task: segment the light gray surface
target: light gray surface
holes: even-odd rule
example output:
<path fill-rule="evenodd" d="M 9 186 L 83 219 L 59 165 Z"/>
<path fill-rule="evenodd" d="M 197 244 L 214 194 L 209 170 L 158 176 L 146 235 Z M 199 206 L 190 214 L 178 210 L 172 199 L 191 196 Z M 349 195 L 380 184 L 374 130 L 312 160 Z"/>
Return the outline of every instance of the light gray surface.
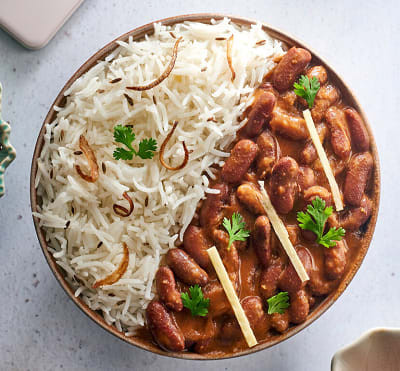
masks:
<path fill-rule="evenodd" d="M 203 369 L 220 370 L 328 370 L 333 353 L 372 326 L 398 326 L 400 321 L 399 269 L 398 216 L 400 201 L 395 191 L 400 180 L 398 161 L 400 157 L 399 132 L 400 103 L 399 52 L 400 32 L 398 20 L 400 9 L 398 0 L 384 1 L 262 1 L 249 0 L 240 2 L 209 0 L 191 1 L 136 2 L 100 0 L 87 0 L 47 47 L 35 52 L 26 50 L 0 31 L 0 79 L 4 87 L 4 117 L 12 123 L 11 139 L 17 150 L 17 159 L 7 171 L 7 194 L 0 201 L 0 370 L 7 370 L 152 370 Z M 42 122 L 57 93 L 76 69 L 91 55 L 110 40 L 139 25 L 168 16 L 204 11 L 217 11 L 260 19 L 303 39 L 329 61 L 355 91 L 371 122 L 380 152 L 382 175 L 382 191 L 380 215 L 371 248 L 361 268 L 348 289 L 330 310 L 306 330 L 278 346 L 254 355 L 232 360 L 202 363 L 175 360 L 154 355 L 130 346 L 108 334 L 88 319 L 68 298 L 54 278 L 43 257 L 34 231 L 29 208 L 29 173 L 34 144 Z"/>

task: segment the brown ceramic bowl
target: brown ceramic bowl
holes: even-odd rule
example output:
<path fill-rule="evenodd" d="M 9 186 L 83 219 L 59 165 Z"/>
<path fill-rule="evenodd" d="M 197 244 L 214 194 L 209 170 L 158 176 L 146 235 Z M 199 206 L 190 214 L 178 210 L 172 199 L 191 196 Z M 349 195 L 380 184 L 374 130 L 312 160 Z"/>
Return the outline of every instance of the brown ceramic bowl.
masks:
<path fill-rule="evenodd" d="M 305 322 L 291 328 L 285 333 L 275 337 L 271 340 L 261 343 L 254 347 L 240 352 L 225 355 L 217 358 L 226 358 L 250 354 L 268 348 L 289 338 L 308 326 L 326 311 L 337 299 L 347 287 L 359 268 L 366 254 L 372 238 L 378 214 L 380 190 L 380 172 L 377 148 L 367 119 L 360 105 L 354 95 L 348 87 L 333 69 L 309 47 L 300 41 L 268 25 L 263 24 L 263 29 L 272 36 L 284 42 L 289 46 L 297 46 L 306 48 L 312 53 L 314 60 L 326 67 L 333 82 L 340 89 L 345 100 L 360 113 L 367 127 L 371 140 L 371 146 L 375 166 L 373 180 L 373 201 L 375 206 L 370 220 L 366 228 L 363 244 L 351 268 L 346 274 L 338 288 L 321 302 L 313 311 Z M 106 323 L 101 314 L 92 310 L 78 297 L 74 297 L 74 291 L 65 280 L 63 271 L 56 263 L 52 255 L 48 250 L 44 234 L 39 225 L 38 218 L 33 217 L 38 238 L 44 254 L 51 269 L 64 290 L 81 310 L 94 321 L 110 333 L 130 344 L 161 355 L 186 359 L 215 359 L 216 357 L 187 352 L 167 352 L 162 350 L 152 342 L 133 337 L 128 337 L 114 327 Z M 37 170 L 37 161 L 43 146 L 44 125 L 53 121 L 56 115 L 53 106 L 62 106 L 64 102 L 64 93 L 74 81 L 96 64 L 98 60 L 102 60 L 117 47 L 115 40 L 127 40 L 131 35 L 134 40 L 142 39 L 144 35 L 153 33 L 153 24 L 151 23 L 135 29 L 123 35 L 106 45 L 83 64 L 69 80 L 60 92 L 48 113 L 38 137 L 32 161 L 30 186 L 31 202 L 32 211 L 35 211 L 39 202 L 34 185 L 34 181 Z M 187 21 L 193 21 L 209 23 L 211 19 L 221 19 L 225 15 L 215 14 L 194 14 L 169 18 L 158 21 L 166 25 L 171 25 Z M 257 22 L 239 17 L 228 17 L 234 22 L 241 25 L 250 25 Z"/>

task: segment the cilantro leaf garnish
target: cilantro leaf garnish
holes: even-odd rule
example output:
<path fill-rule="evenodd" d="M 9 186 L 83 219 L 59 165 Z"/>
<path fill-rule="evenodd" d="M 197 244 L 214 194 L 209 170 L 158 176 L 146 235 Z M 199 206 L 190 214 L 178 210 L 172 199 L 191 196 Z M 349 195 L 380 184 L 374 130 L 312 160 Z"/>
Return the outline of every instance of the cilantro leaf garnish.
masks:
<path fill-rule="evenodd" d="M 317 237 L 316 242 L 328 248 L 336 245 L 336 241 L 340 241 L 345 234 L 345 230 L 341 227 L 337 228 L 336 227 L 330 228 L 328 232 L 325 235 L 324 232 L 325 224 L 327 220 L 332 213 L 333 209 L 331 206 L 325 208 L 325 201 L 320 198 L 321 197 L 317 197 L 312 201 L 312 205 L 308 205 L 306 213 L 301 211 L 297 213 L 297 219 L 299 223 L 300 228 L 305 230 L 309 230 L 315 233 Z"/>
<path fill-rule="evenodd" d="M 294 83 L 294 92 L 299 96 L 303 98 L 307 101 L 309 108 L 311 109 L 314 103 L 315 97 L 320 87 L 320 84 L 318 80 L 315 76 L 310 80 L 307 76 L 303 75 L 299 78 L 299 83 Z"/>
<path fill-rule="evenodd" d="M 210 299 L 205 299 L 202 291 L 198 284 L 194 285 L 196 286 L 191 286 L 189 289 L 190 294 L 185 292 L 181 294 L 182 301 L 184 307 L 188 308 L 191 312 L 191 316 L 205 316 L 208 314 L 208 310 Z"/>
<path fill-rule="evenodd" d="M 268 308 L 268 314 L 279 313 L 279 314 L 283 314 L 286 308 L 287 309 L 290 305 L 288 292 L 279 292 L 278 294 L 273 296 L 268 299 L 267 298 Z"/>
<path fill-rule="evenodd" d="M 229 235 L 229 236 L 228 251 L 234 241 L 245 241 L 246 238 L 250 235 L 249 231 L 244 229 L 247 225 L 243 221 L 242 215 L 239 213 L 233 213 L 232 218 L 232 222 L 231 224 L 230 220 L 225 217 L 224 217 L 222 225 L 224 226 L 227 231 Z"/>
<path fill-rule="evenodd" d="M 139 150 L 137 151 L 132 147 L 132 143 L 135 139 L 135 135 L 132 130 L 133 129 L 129 126 L 118 125 L 114 127 L 114 139 L 116 142 L 124 144 L 129 150 L 119 147 L 116 148 L 113 153 L 113 157 L 117 160 L 121 159 L 126 160 L 132 160 L 133 155 L 137 156 L 143 159 L 150 159 L 154 157 L 154 153 L 157 149 L 157 143 L 155 139 L 151 138 L 147 139 L 143 139 L 139 144 Z"/>
<path fill-rule="evenodd" d="M 147 139 L 143 139 L 139 144 L 139 150 L 136 154 L 143 159 L 150 159 L 154 156 L 153 152 L 157 150 L 157 143 L 155 139 L 151 138 Z"/>

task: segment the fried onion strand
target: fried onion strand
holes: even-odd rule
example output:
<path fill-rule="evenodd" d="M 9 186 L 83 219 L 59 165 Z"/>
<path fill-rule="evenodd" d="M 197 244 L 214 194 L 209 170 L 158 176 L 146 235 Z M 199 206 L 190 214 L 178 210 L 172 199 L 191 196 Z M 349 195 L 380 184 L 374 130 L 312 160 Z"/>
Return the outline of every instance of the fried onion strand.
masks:
<path fill-rule="evenodd" d="M 78 173 L 85 181 L 93 183 L 96 182 L 99 176 L 99 170 L 97 162 L 95 155 L 93 151 L 90 147 L 86 139 L 82 134 L 79 139 L 79 147 L 86 157 L 90 168 L 90 175 L 87 175 L 83 173 L 79 165 L 75 165 L 76 170 Z"/>
<path fill-rule="evenodd" d="M 165 139 L 160 148 L 159 156 L 160 162 L 163 166 L 169 170 L 173 170 L 174 171 L 179 170 L 185 167 L 188 162 L 189 158 L 189 151 L 188 151 L 184 140 L 182 143 L 183 147 L 185 154 L 185 155 L 184 159 L 181 165 L 174 167 L 171 166 L 167 164 L 166 163 L 163 157 L 166 145 L 172 136 L 179 122 L 175 121 L 172 129 Z"/>
<path fill-rule="evenodd" d="M 175 43 L 173 50 L 173 54 L 171 60 L 169 64 L 163 73 L 155 80 L 147 85 L 141 86 L 135 86 L 127 87 L 127 89 L 136 91 L 140 91 L 149 90 L 160 84 L 163 81 L 169 76 L 173 68 L 174 68 L 177 57 L 179 43 L 182 39 L 182 37 L 180 37 Z"/>
<path fill-rule="evenodd" d="M 111 285 L 117 282 L 123 275 L 126 271 L 128 267 L 129 261 L 129 251 L 127 246 L 126 243 L 123 243 L 123 256 L 121 261 L 119 265 L 116 270 L 109 275 L 102 279 L 95 282 L 92 287 L 96 288 L 107 285 Z"/>
<path fill-rule="evenodd" d="M 128 194 L 126 193 L 128 192 L 124 192 L 122 196 L 129 202 L 129 210 L 126 208 L 117 204 L 114 204 L 113 207 L 114 212 L 118 215 L 124 217 L 128 217 L 133 212 L 134 208 L 134 204 L 132 200 Z"/>
<path fill-rule="evenodd" d="M 232 62 L 232 50 L 234 35 L 232 34 L 227 41 L 227 57 L 228 65 L 232 75 L 231 80 L 233 82 L 235 80 L 236 74 L 233 67 Z"/>

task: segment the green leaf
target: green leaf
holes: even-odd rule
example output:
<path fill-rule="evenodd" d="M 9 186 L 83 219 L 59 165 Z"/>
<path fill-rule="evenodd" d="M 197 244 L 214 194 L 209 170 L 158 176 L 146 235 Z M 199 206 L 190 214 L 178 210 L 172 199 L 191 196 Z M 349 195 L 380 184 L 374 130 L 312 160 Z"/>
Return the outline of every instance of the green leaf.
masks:
<path fill-rule="evenodd" d="M 228 232 L 229 236 L 228 251 L 234 241 L 245 241 L 247 237 L 251 236 L 250 235 L 249 231 L 244 229 L 246 225 L 240 213 L 233 213 L 232 218 L 232 222 L 231 224 L 230 220 L 225 217 L 222 224 Z"/>
<path fill-rule="evenodd" d="M 158 150 L 157 149 L 157 143 L 155 139 L 151 138 L 147 139 L 143 139 L 139 144 L 139 151 L 135 154 L 138 156 L 142 158 L 143 159 L 149 159 L 153 158 L 154 154 L 154 151 Z"/>
<path fill-rule="evenodd" d="M 340 241 L 345 234 L 345 230 L 341 227 L 337 228 L 333 227 L 324 235 L 318 240 L 318 243 L 328 248 L 336 245 L 336 241 Z"/>
<path fill-rule="evenodd" d="M 157 149 L 157 143 L 155 139 L 151 138 L 147 139 L 143 139 L 139 144 L 139 150 L 136 152 L 132 146 L 132 142 L 135 140 L 135 135 L 132 130 L 133 129 L 129 126 L 118 125 L 114 127 L 114 139 L 116 142 L 124 144 L 129 150 L 119 147 L 116 148 L 113 153 L 113 157 L 117 160 L 121 159 L 126 160 L 132 160 L 133 155 L 137 156 L 143 159 L 150 159 L 154 157 L 154 153 Z"/>
<path fill-rule="evenodd" d="M 320 84 L 318 80 L 315 76 L 310 80 L 307 76 L 303 75 L 299 78 L 299 83 L 294 83 L 294 92 L 299 96 L 305 99 L 307 102 L 310 109 L 313 107 L 314 102 L 316 95 L 318 92 L 320 88 Z"/>
<path fill-rule="evenodd" d="M 280 292 L 278 294 L 267 299 L 268 307 L 268 314 L 279 313 L 279 314 L 283 314 L 286 308 L 287 309 L 290 305 L 288 292 Z"/>
<path fill-rule="evenodd" d="M 133 149 L 131 145 L 131 144 L 135 139 L 135 135 L 132 130 L 131 126 L 127 126 L 117 125 L 114 129 L 114 140 L 119 143 L 121 143 L 125 145 L 130 149 L 132 150 Z"/>
<path fill-rule="evenodd" d="M 182 302 L 184 307 L 188 308 L 191 312 L 191 316 L 205 316 L 208 314 L 208 310 L 210 299 L 205 299 L 202 291 L 198 284 L 189 288 L 189 293 L 181 293 Z M 190 292 L 190 297 L 189 295 Z"/>
<path fill-rule="evenodd" d="M 325 208 L 325 201 L 317 196 L 312 202 L 312 204 L 307 206 L 307 212 L 297 212 L 297 219 L 299 223 L 299 227 L 305 230 L 309 230 L 315 233 L 316 237 L 316 242 L 328 248 L 336 245 L 336 241 L 340 241 L 345 234 L 345 230 L 342 228 L 335 228 L 337 227 L 330 228 L 328 232 L 324 236 L 324 230 L 326 222 L 329 217 L 332 213 L 334 209 L 330 206 Z"/>
<path fill-rule="evenodd" d="M 121 159 L 126 160 L 132 160 L 133 156 L 133 152 L 129 150 L 129 151 L 125 149 L 119 147 L 115 149 L 113 153 L 113 157 L 117 160 Z"/>

